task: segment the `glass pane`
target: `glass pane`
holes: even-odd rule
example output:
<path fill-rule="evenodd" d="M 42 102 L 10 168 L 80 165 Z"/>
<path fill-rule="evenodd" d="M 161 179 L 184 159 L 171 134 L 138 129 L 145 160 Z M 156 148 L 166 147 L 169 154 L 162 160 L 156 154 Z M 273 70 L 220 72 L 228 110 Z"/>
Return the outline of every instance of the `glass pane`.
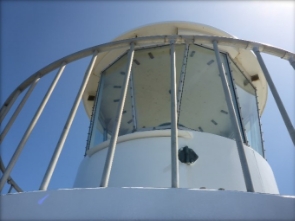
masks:
<path fill-rule="evenodd" d="M 127 59 L 127 55 L 125 54 L 113 64 L 103 72 L 103 81 L 101 93 L 99 96 L 101 96 L 100 106 L 98 101 L 97 105 L 99 106 L 99 111 L 96 107 L 95 119 L 92 131 L 91 141 L 90 148 L 95 146 L 102 141 L 102 134 L 105 133 L 106 135 L 106 139 L 110 138 L 114 124 L 121 93 L 123 85 L 124 78 L 126 74 Z M 124 108 L 120 129 L 119 134 L 120 135 L 132 132 L 134 127 L 132 117 L 131 98 L 130 87 L 128 87 Z"/>
<path fill-rule="evenodd" d="M 180 96 L 179 129 L 189 129 L 211 133 L 230 138 L 234 138 L 224 93 L 215 58 L 214 51 L 197 45 L 191 45 L 188 52 L 185 51 L 186 45 L 175 45 L 176 57 L 176 64 L 178 96 Z M 132 71 L 126 98 L 119 135 L 123 135 L 137 131 L 160 129 L 166 129 L 170 128 L 170 88 L 171 81 L 170 58 L 170 46 L 164 46 L 160 47 L 142 49 L 136 51 L 133 63 Z M 113 128 L 126 70 L 127 60 L 127 55 L 125 54 L 111 65 L 104 71 L 100 106 L 98 103 L 99 110 L 96 110 L 91 139 L 90 147 L 97 146 L 102 140 L 102 134 L 106 134 L 106 138 L 110 137 Z M 258 152 L 262 149 L 256 102 L 255 91 L 251 84 L 245 84 L 245 78 L 238 70 L 236 66 L 231 65 L 237 88 L 237 92 L 231 88 L 233 94 L 237 93 L 240 98 L 240 106 L 242 107 L 243 121 L 249 142 Z M 179 92 L 180 71 L 185 71 L 182 93 Z M 226 73 L 229 73 L 228 64 L 226 55 L 221 54 L 222 60 Z M 239 106 L 234 102 L 237 111 Z M 230 87 L 233 82 L 229 79 Z M 182 69 L 183 65 L 187 68 Z M 249 101 L 252 106 L 248 105 Z"/>
<path fill-rule="evenodd" d="M 94 114 L 94 120 L 92 128 L 90 141 L 89 148 L 95 147 L 97 145 L 103 141 L 103 137 L 102 133 L 103 129 L 100 123 L 99 122 L 99 110 L 101 102 L 102 90 L 101 90 L 97 92 L 96 99 L 96 110 Z M 101 87 L 103 88 L 104 81 L 103 76 L 102 76 L 100 80 L 99 87 Z M 98 96 L 100 97 L 97 97 Z"/>
<path fill-rule="evenodd" d="M 256 93 L 255 89 L 248 79 L 246 78 L 236 65 L 236 64 L 231 61 L 230 64 L 235 85 L 239 104 L 241 108 L 242 121 L 243 123 L 246 135 L 249 145 L 259 153 L 263 155 L 262 141 L 261 137 L 260 126 L 258 111 L 256 97 Z"/>
<path fill-rule="evenodd" d="M 170 128 L 170 114 L 171 100 L 170 87 L 171 83 L 170 56 L 170 46 L 160 47 L 140 50 L 135 52 L 135 63 L 133 67 L 134 90 L 135 94 L 135 101 L 138 121 L 137 122 L 138 130 L 153 129 L 161 129 Z M 176 59 L 176 64 L 177 82 L 179 82 L 179 78 L 182 65 L 185 46 L 183 45 L 175 45 Z"/>
<path fill-rule="evenodd" d="M 230 138 L 234 137 L 229 116 L 223 88 L 216 62 L 214 51 L 195 45 L 191 45 L 189 49 L 185 80 L 182 97 L 179 120 L 179 124 L 191 129 L 215 134 Z"/>
<path fill-rule="evenodd" d="M 126 98 L 120 129 L 119 136 L 141 130 L 165 129 L 170 128 L 170 79 L 170 46 L 159 47 L 137 50 L 133 61 L 132 71 Z M 106 134 L 106 138 L 109 139 L 113 128 L 126 70 L 127 55 L 125 54 L 111 65 L 104 71 L 102 89 L 100 94 L 101 98 L 100 108 L 96 110 L 94 123 L 92 133 L 90 147 L 94 147 L 101 142 L 103 133 Z M 176 56 L 177 82 L 179 81 L 180 72 L 184 57 L 185 45 L 175 45 Z"/>
<path fill-rule="evenodd" d="M 220 54 L 222 55 L 221 58 L 226 75 L 230 90 L 233 99 L 233 103 L 237 116 L 239 130 L 241 131 L 242 139 L 243 142 L 246 143 L 246 140 L 243 127 L 242 124 L 241 114 L 239 108 L 239 106 L 237 100 L 237 96 L 236 92 L 234 88 L 234 85 L 232 77 L 233 76 L 228 73 L 231 73 L 229 67 L 229 63 L 226 55 L 224 54 Z"/>
<path fill-rule="evenodd" d="M 127 58 L 126 54 L 104 71 L 105 78 L 104 76 L 103 94 L 100 111 L 100 120 L 102 124 L 108 135 L 111 135 L 115 120 L 115 116 L 116 116 L 122 90 L 124 79 L 126 74 Z M 121 124 L 120 128 L 119 135 L 133 132 L 132 108 L 131 107 L 131 98 L 130 87 L 128 87 Z"/>

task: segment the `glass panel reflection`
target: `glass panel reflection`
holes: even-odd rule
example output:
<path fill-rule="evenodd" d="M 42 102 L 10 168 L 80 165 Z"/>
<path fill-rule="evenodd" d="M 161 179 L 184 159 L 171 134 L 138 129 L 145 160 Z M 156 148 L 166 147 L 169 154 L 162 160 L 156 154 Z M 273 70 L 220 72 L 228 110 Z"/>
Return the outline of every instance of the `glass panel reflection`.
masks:
<path fill-rule="evenodd" d="M 230 61 L 230 68 L 231 68 L 237 95 L 239 99 L 238 100 L 239 104 L 241 108 L 241 116 L 246 135 L 249 145 L 259 153 L 263 156 L 263 151 L 259 119 L 257 103 L 256 98 L 256 92 L 254 87 L 248 79 L 246 78 L 233 61 Z"/>
<path fill-rule="evenodd" d="M 118 106 L 120 99 L 122 88 L 123 83 L 125 75 L 127 60 L 127 55 L 125 54 L 107 69 L 103 73 L 103 84 L 101 85 L 103 88 L 100 92 L 98 100 L 101 99 L 100 105 L 97 103 L 96 113 L 94 114 L 95 118 L 93 126 L 90 144 L 90 148 L 95 146 L 99 144 L 102 140 L 102 134 L 104 134 L 104 140 L 109 139 L 113 128 L 117 111 Z M 134 127 L 132 111 L 130 85 L 129 85 L 125 102 L 121 125 L 119 133 L 119 136 L 133 131 Z"/>
<path fill-rule="evenodd" d="M 137 131 L 159 129 L 166 129 L 170 128 L 170 55 L 170 46 L 164 46 L 160 47 L 137 50 L 134 57 L 132 71 L 126 98 L 120 129 L 119 136 Z M 114 122 L 119 101 L 126 68 L 127 55 L 125 54 L 106 69 L 103 74 L 104 78 L 102 88 L 100 109 L 96 110 L 94 124 L 91 138 L 90 147 L 96 146 L 101 140 L 101 133 L 105 134 L 105 140 L 110 138 Z M 176 58 L 177 82 L 179 81 L 180 71 L 182 64 L 184 53 L 185 45 L 175 45 Z"/>
<path fill-rule="evenodd" d="M 103 136 L 101 132 L 103 130 L 102 126 L 99 121 L 99 109 L 101 105 L 101 101 L 103 94 L 102 95 L 104 84 L 104 76 L 102 75 L 100 79 L 99 88 L 97 92 L 95 106 L 96 104 L 93 115 L 94 118 L 92 127 L 90 133 L 91 133 L 91 137 L 89 147 L 91 148 L 97 145 L 103 141 Z"/>
<path fill-rule="evenodd" d="M 116 113 L 117 115 L 117 110 L 121 95 L 123 82 L 126 74 L 127 56 L 126 53 L 124 56 L 114 63 L 114 64 L 104 71 L 104 78 L 103 93 L 100 111 L 100 121 L 107 132 L 110 136 L 114 125 L 115 119 Z M 132 132 L 134 127 L 133 123 L 131 99 L 130 83 L 128 89 L 126 97 L 122 119 L 119 135 L 121 135 Z"/>
<path fill-rule="evenodd" d="M 135 52 L 135 59 L 140 64 L 134 64 L 133 69 L 133 74 L 135 99 L 138 123 L 138 130 L 168 128 L 170 128 L 170 104 L 171 100 L 170 87 L 171 82 L 170 77 L 171 70 L 170 69 L 170 46 L 164 46 L 162 47 L 141 50 Z M 176 65 L 177 81 L 178 83 L 182 64 L 185 45 L 175 45 L 176 61 Z"/>
<path fill-rule="evenodd" d="M 181 102 L 180 114 L 179 119 L 179 124 L 191 129 L 215 134 L 226 137 L 233 138 L 234 135 L 231 129 L 231 122 L 229 116 L 222 84 L 215 59 L 215 55 L 213 51 L 196 45 L 191 45 L 189 49 L 189 53 L 186 70 L 185 80 Z"/>
<path fill-rule="evenodd" d="M 175 45 L 178 98 L 179 102 L 178 125 L 178 129 L 192 130 L 210 133 L 233 139 L 234 137 L 223 88 L 216 62 L 215 54 L 213 50 L 197 45 Z M 163 129 L 171 129 L 170 116 L 170 95 L 170 86 L 171 82 L 170 75 L 170 46 L 157 46 L 159 47 L 141 49 L 136 51 L 133 63 L 132 71 L 123 112 L 119 136 L 139 131 Z M 126 70 L 127 55 L 125 54 L 104 70 L 103 79 L 95 113 L 93 127 L 91 133 L 90 147 L 94 147 L 100 143 L 104 133 L 104 140 L 109 139 L 113 128 Z M 263 155 L 259 121 L 256 100 L 255 89 L 245 77 L 234 63 L 228 62 L 228 58 L 225 54 L 221 53 L 222 61 L 227 75 L 230 88 L 234 99 L 233 103 L 239 118 L 240 125 L 240 130 L 243 131 L 242 122 L 244 127 L 248 143 L 258 152 Z M 232 79 L 230 74 L 230 70 L 228 66 L 229 63 L 232 71 Z M 239 102 L 234 98 L 239 96 Z M 236 87 L 236 90 L 233 89 L 233 83 Z M 244 141 L 246 140 L 244 133 L 243 135 Z M 242 108 L 239 112 L 239 106 Z"/>

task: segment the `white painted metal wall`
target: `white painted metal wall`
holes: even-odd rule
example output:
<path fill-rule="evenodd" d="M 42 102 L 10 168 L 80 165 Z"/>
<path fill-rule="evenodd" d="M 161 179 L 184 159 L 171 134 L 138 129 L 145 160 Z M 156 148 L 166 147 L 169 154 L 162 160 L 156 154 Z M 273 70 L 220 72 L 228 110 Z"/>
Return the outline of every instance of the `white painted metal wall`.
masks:
<path fill-rule="evenodd" d="M 154 131 L 140 132 L 120 137 L 117 147 L 109 185 L 111 187 L 171 187 L 170 130 L 163 131 Z M 192 131 L 180 131 L 179 138 L 179 148 L 187 146 L 195 151 L 199 157 L 197 161 L 191 165 L 180 163 L 180 188 L 196 188 L 205 187 L 208 189 L 218 189 L 246 191 L 236 145 L 234 140 L 211 134 Z M 81 163 L 75 182 L 74 187 L 97 187 L 99 186 L 107 151 L 107 141 L 92 150 L 89 150 L 87 155 Z M 255 192 L 267 193 L 271 193 L 275 194 L 279 193 L 273 173 L 267 161 L 250 147 L 244 145 L 253 183 Z"/>

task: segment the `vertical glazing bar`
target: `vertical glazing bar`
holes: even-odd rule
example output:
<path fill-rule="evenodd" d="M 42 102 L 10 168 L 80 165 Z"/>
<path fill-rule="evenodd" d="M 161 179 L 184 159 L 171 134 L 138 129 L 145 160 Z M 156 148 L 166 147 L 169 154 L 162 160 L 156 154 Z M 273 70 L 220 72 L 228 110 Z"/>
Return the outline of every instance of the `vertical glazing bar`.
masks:
<path fill-rule="evenodd" d="M 259 122 L 258 121 L 259 128 L 259 132 L 261 136 L 262 151 L 262 155 L 265 159 L 266 158 L 265 153 L 264 142 L 263 138 L 263 134 L 261 124 L 261 122 L 259 110 L 259 104 L 258 100 L 257 91 L 255 87 L 255 93 L 256 105 L 257 109 L 256 110 Z"/>
<path fill-rule="evenodd" d="M 128 88 L 129 78 L 130 78 L 132 65 L 134 54 L 134 44 L 132 41 L 128 55 L 128 61 L 126 73 L 124 81 L 122 87 L 120 99 L 117 111 L 115 120 L 113 125 L 112 134 L 105 163 L 102 177 L 100 186 L 103 187 L 107 187 L 109 182 L 110 174 L 114 158 L 114 156 L 117 140 L 121 122 L 123 111 L 125 101 Z"/>
<path fill-rule="evenodd" d="M 108 137 L 107 138 L 108 134 L 107 129 L 104 129 L 103 134 L 103 141 L 106 141 Z"/>
<path fill-rule="evenodd" d="M 2 122 L 6 115 L 9 111 L 12 106 L 18 97 L 21 92 L 19 91 L 21 90 L 17 90 L 13 96 L 13 97 L 7 106 L 5 106 L 5 103 L 2 107 L 0 111 L 0 123 Z"/>
<path fill-rule="evenodd" d="M 94 127 L 97 122 L 99 122 L 99 116 L 101 103 L 103 94 L 104 80 L 104 75 L 105 74 L 101 73 L 100 81 L 99 82 L 99 86 L 98 90 L 96 94 L 96 102 L 94 103 L 95 107 L 94 107 L 92 115 L 93 117 L 91 125 L 90 124 L 89 135 L 86 149 L 85 156 L 88 149 L 89 151 L 90 145 L 91 147 L 94 141 L 96 139 L 92 137 L 96 135 L 95 134 Z"/>
<path fill-rule="evenodd" d="M 41 78 L 37 78 L 31 85 L 27 92 L 20 103 L 17 108 L 13 114 L 5 127 L 0 135 L 0 144 L 3 141 L 10 128 L 14 122 L 18 115 L 21 110 L 29 97 L 36 85 L 40 79 Z"/>
<path fill-rule="evenodd" d="M 263 72 L 268 84 L 276 103 L 284 122 L 286 127 L 288 131 L 294 146 L 295 146 L 295 130 L 289 117 L 287 113 L 280 97 L 273 82 L 265 64 L 258 48 L 253 48 L 253 50 L 255 54 Z"/>
<path fill-rule="evenodd" d="M 188 58 L 189 46 L 190 45 L 186 44 L 183 60 L 182 69 L 181 68 L 180 79 L 179 86 L 177 98 L 177 109 L 178 115 L 179 115 L 181 104 L 181 99 L 183 91 L 183 89 L 185 78 L 187 62 Z"/>
<path fill-rule="evenodd" d="M 50 181 L 53 173 L 54 171 L 59 157 L 68 134 L 72 123 L 79 105 L 81 99 L 84 92 L 94 66 L 97 56 L 98 51 L 95 51 L 88 67 L 85 74 L 81 85 L 77 95 L 76 96 L 74 103 L 68 117 L 60 137 L 50 162 L 48 166 L 40 187 L 39 189 L 42 190 L 47 190 Z"/>
<path fill-rule="evenodd" d="M 244 123 L 242 119 L 242 115 L 240 110 L 241 108 L 240 104 L 237 90 L 236 86 L 234 82 L 233 75 L 231 74 L 229 74 L 229 79 L 228 84 L 229 82 L 229 87 L 232 88 L 232 94 L 231 94 L 233 99 L 233 103 L 236 107 L 236 114 L 238 121 L 241 134 L 243 142 L 249 145 L 248 142 L 244 127 Z M 228 62 L 225 64 L 228 66 L 228 70 L 230 73 L 234 73 L 233 72 L 231 69 L 231 64 L 232 63 Z M 228 59 L 229 61 L 229 58 Z"/>
<path fill-rule="evenodd" d="M 134 84 L 133 79 L 133 73 L 131 70 L 130 81 L 130 86 L 131 100 L 132 110 L 133 126 L 133 131 L 136 131 L 137 129 L 137 116 L 135 102 Z"/>
<path fill-rule="evenodd" d="M 46 94 L 43 99 L 27 129 L 13 155 L 1 179 L 0 184 L 0 192 L 4 186 L 6 181 L 10 174 L 18 158 L 21 153 L 24 146 L 28 139 L 38 120 L 43 111 L 43 110 L 47 103 L 59 79 L 65 67 L 65 64 L 62 64 L 62 65 L 55 77 Z"/>
<path fill-rule="evenodd" d="M 293 57 L 289 59 L 289 62 L 290 64 L 293 68 L 295 71 L 295 57 Z"/>
<path fill-rule="evenodd" d="M 171 56 L 170 55 L 171 63 L 170 61 L 171 67 L 171 179 L 172 183 L 171 184 L 172 188 L 177 188 L 179 187 L 179 183 L 178 154 L 178 138 L 177 117 L 177 99 L 176 78 L 176 63 L 175 46 L 174 42 L 171 42 L 170 48 Z"/>
<path fill-rule="evenodd" d="M 242 140 L 242 137 L 241 132 L 239 128 L 238 119 L 236 115 L 236 112 L 234 107 L 233 100 L 229 86 L 223 66 L 221 61 L 220 54 L 217 44 L 217 43 L 214 39 L 213 44 L 216 58 L 219 72 L 221 79 L 228 108 L 230 119 L 231 117 L 232 126 L 234 131 L 237 147 L 242 169 L 246 187 L 248 193 L 249 192 L 254 192 L 254 189 L 250 173 L 244 148 Z"/>

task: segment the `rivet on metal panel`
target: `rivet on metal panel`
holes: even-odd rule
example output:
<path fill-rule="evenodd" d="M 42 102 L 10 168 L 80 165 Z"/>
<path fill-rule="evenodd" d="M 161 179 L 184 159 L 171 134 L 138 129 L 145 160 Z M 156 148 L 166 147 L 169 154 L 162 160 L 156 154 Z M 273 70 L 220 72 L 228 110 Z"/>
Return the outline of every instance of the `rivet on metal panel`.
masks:
<path fill-rule="evenodd" d="M 148 54 L 151 59 L 154 59 L 154 57 L 152 53 L 150 51 Z"/>
<path fill-rule="evenodd" d="M 215 120 L 211 120 L 211 121 L 214 125 L 218 125 L 218 124 Z"/>
<path fill-rule="evenodd" d="M 138 65 L 140 65 L 140 62 L 138 60 L 135 59 L 133 60 L 135 64 L 136 63 Z"/>
<path fill-rule="evenodd" d="M 221 110 L 222 113 L 227 114 L 228 114 L 228 112 L 223 110 Z"/>

